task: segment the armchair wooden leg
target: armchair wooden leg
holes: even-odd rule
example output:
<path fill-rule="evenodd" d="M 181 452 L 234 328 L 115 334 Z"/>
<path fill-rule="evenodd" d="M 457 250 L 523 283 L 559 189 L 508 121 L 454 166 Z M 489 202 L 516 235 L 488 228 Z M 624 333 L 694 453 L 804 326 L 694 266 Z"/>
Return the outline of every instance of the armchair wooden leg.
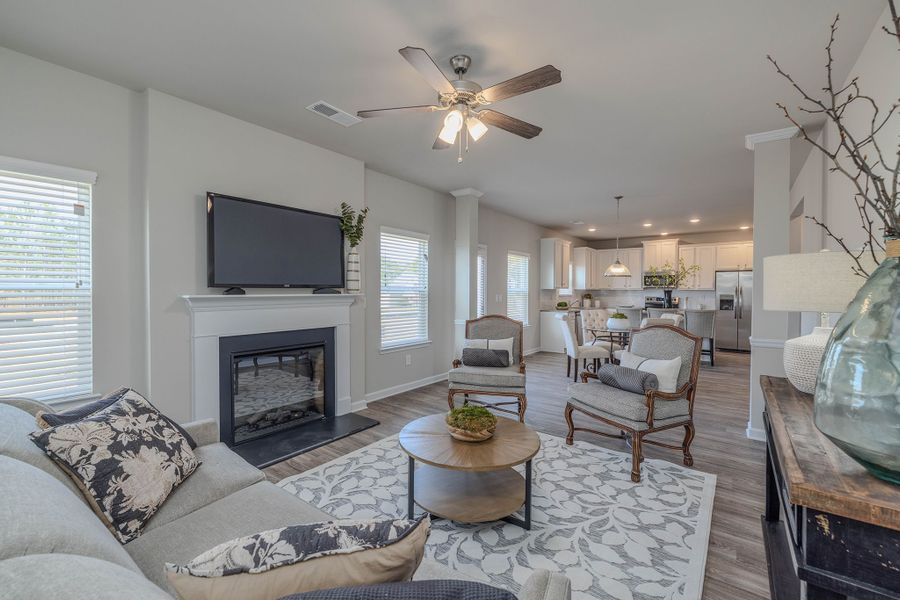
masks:
<path fill-rule="evenodd" d="M 449 407 L 451 410 L 455 408 L 454 403 L 454 391 L 450 390 L 448 393 L 448 401 Z"/>
<path fill-rule="evenodd" d="M 527 407 L 527 400 L 525 394 L 518 396 L 518 412 L 519 422 L 524 423 L 524 417 Z"/>
<path fill-rule="evenodd" d="M 572 360 L 568 353 L 566 357 L 567 361 L 567 378 L 571 376 L 571 364 Z"/>
<path fill-rule="evenodd" d="M 695 429 L 693 423 L 689 423 L 684 426 L 685 430 L 685 434 L 683 443 L 684 463 L 685 466 L 693 466 L 693 459 L 689 449 L 695 435 Z"/>
<path fill-rule="evenodd" d="M 469 400 L 469 394 L 467 393 L 464 394 L 464 399 L 463 406 L 468 406 Z"/>
<path fill-rule="evenodd" d="M 710 337 L 710 367 L 714 367 L 715 345 L 714 339 Z"/>
<path fill-rule="evenodd" d="M 635 483 L 639 483 L 641 478 L 640 465 L 641 465 L 642 451 L 641 447 L 642 441 L 642 434 L 639 432 L 632 432 L 632 461 L 631 480 Z"/>
<path fill-rule="evenodd" d="M 568 432 L 565 440 L 567 445 L 573 445 L 574 429 L 573 414 L 574 408 L 571 404 L 567 404 L 564 413 L 565 419 L 568 426 Z"/>

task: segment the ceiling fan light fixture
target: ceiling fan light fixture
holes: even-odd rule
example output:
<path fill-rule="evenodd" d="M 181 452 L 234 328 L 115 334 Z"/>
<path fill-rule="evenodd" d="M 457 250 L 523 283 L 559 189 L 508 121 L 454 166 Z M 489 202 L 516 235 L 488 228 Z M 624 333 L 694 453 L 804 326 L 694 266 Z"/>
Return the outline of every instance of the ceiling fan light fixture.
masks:
<path fill-rule="evenodd" d="M 448 144 L 454 144 L 457 135 L 462 128 L 463 124 L 463 117 L 460 111 L 454 109 L 447 114 L 444 119 L 444 124 L 438 136 L 440 139 Z"/>
<path fill-rule="evenodd" d="M 487 126 L 479 119 L 475 116 L 470 116 L 466 121 L 466 125 L 469 134 L 473 141 L 478 141 L 488 130 Z"/>

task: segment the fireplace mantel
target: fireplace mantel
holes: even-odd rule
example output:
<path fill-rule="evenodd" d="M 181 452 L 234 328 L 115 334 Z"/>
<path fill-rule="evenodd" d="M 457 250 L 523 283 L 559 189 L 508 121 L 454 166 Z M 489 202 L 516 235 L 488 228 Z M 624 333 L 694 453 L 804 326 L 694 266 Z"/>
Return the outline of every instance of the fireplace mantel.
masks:
<path fill-rule="evenodd" d="M 361 294 L 315 294 L 286 293 L 282 294 L 210 295 L 182 295 L 191 313 L 192 387 L 192 419 L 212 418 L 219 420 L 219 337 L 232 336 L 326 327 L 335 327 L 335 384 L 336 414 L 341 415 L 351 411 L 350 382 L 350 309 L 352 304 L 363 299 Z"/>

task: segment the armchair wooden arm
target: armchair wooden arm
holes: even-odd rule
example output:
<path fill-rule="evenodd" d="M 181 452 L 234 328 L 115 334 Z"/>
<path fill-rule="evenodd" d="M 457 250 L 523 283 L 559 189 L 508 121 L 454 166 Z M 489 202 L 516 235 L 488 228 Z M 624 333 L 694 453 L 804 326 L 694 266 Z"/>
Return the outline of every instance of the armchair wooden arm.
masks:
<path fill-rule="evenodd" d="M 462 364 L 460 359 L 454 359 L 452 362 L 452 368 L 459 368 Z"/>
<path fill-rule="evenodd" d="M 653 428 L 653 422 L 654 406 L 656 399 L 667 401 L 682 399 L 687 399 L 689 402 L 689 412 L 692 416 L 693 394 L 693 384 L 687 381 L 680 389 L 673 393 L 658 391 L 660 390 L 652 390 L 646 393 L 646 399 L 648 410 L 646 420 L 649 427 Z"/>
<path fill-rule="evenodd" d="M 526 366 L 524 361 L 519 363 L 519 372 L 520 374 L 524 374 L 526 370 Z"/>

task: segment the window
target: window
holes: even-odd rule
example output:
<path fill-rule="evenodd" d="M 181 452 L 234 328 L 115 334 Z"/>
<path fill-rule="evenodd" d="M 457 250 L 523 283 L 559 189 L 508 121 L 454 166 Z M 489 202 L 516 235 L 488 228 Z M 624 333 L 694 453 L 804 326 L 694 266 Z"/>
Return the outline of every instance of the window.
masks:
<path fill-rule="evenodd" d="M 476 263 L 476 317 L 483 317 L 486 313 L 486 279 L 487 257 L 487 247 L 479 244 Z"/>
<path fill-rule="evenodd" d="M 528 325 L 529 285 L 529 255 L 510 252 L 508 256 L 507 279 L 507 316 L 513 319 L 521 321 L 524 325 Z"/>
<path fill-rule="evenodd" d="M 382 228 L 380 236 L 380 280 L 381 348 L 386 349 L 428 342 L 428 237 L 425 235 Z"/>
<path fill-rule="evenodd" d="M 0 374 L 0 396 L 23 396 L 48 401 L 90 395 L 92 390 L 91 182 L 27 174 L 2 169 L 10 166 L 33 164 L 4 158 L 0 163 Z M 64 173 L 69 170 L 44 165 L 38 172 L 56 169 Z"/>

